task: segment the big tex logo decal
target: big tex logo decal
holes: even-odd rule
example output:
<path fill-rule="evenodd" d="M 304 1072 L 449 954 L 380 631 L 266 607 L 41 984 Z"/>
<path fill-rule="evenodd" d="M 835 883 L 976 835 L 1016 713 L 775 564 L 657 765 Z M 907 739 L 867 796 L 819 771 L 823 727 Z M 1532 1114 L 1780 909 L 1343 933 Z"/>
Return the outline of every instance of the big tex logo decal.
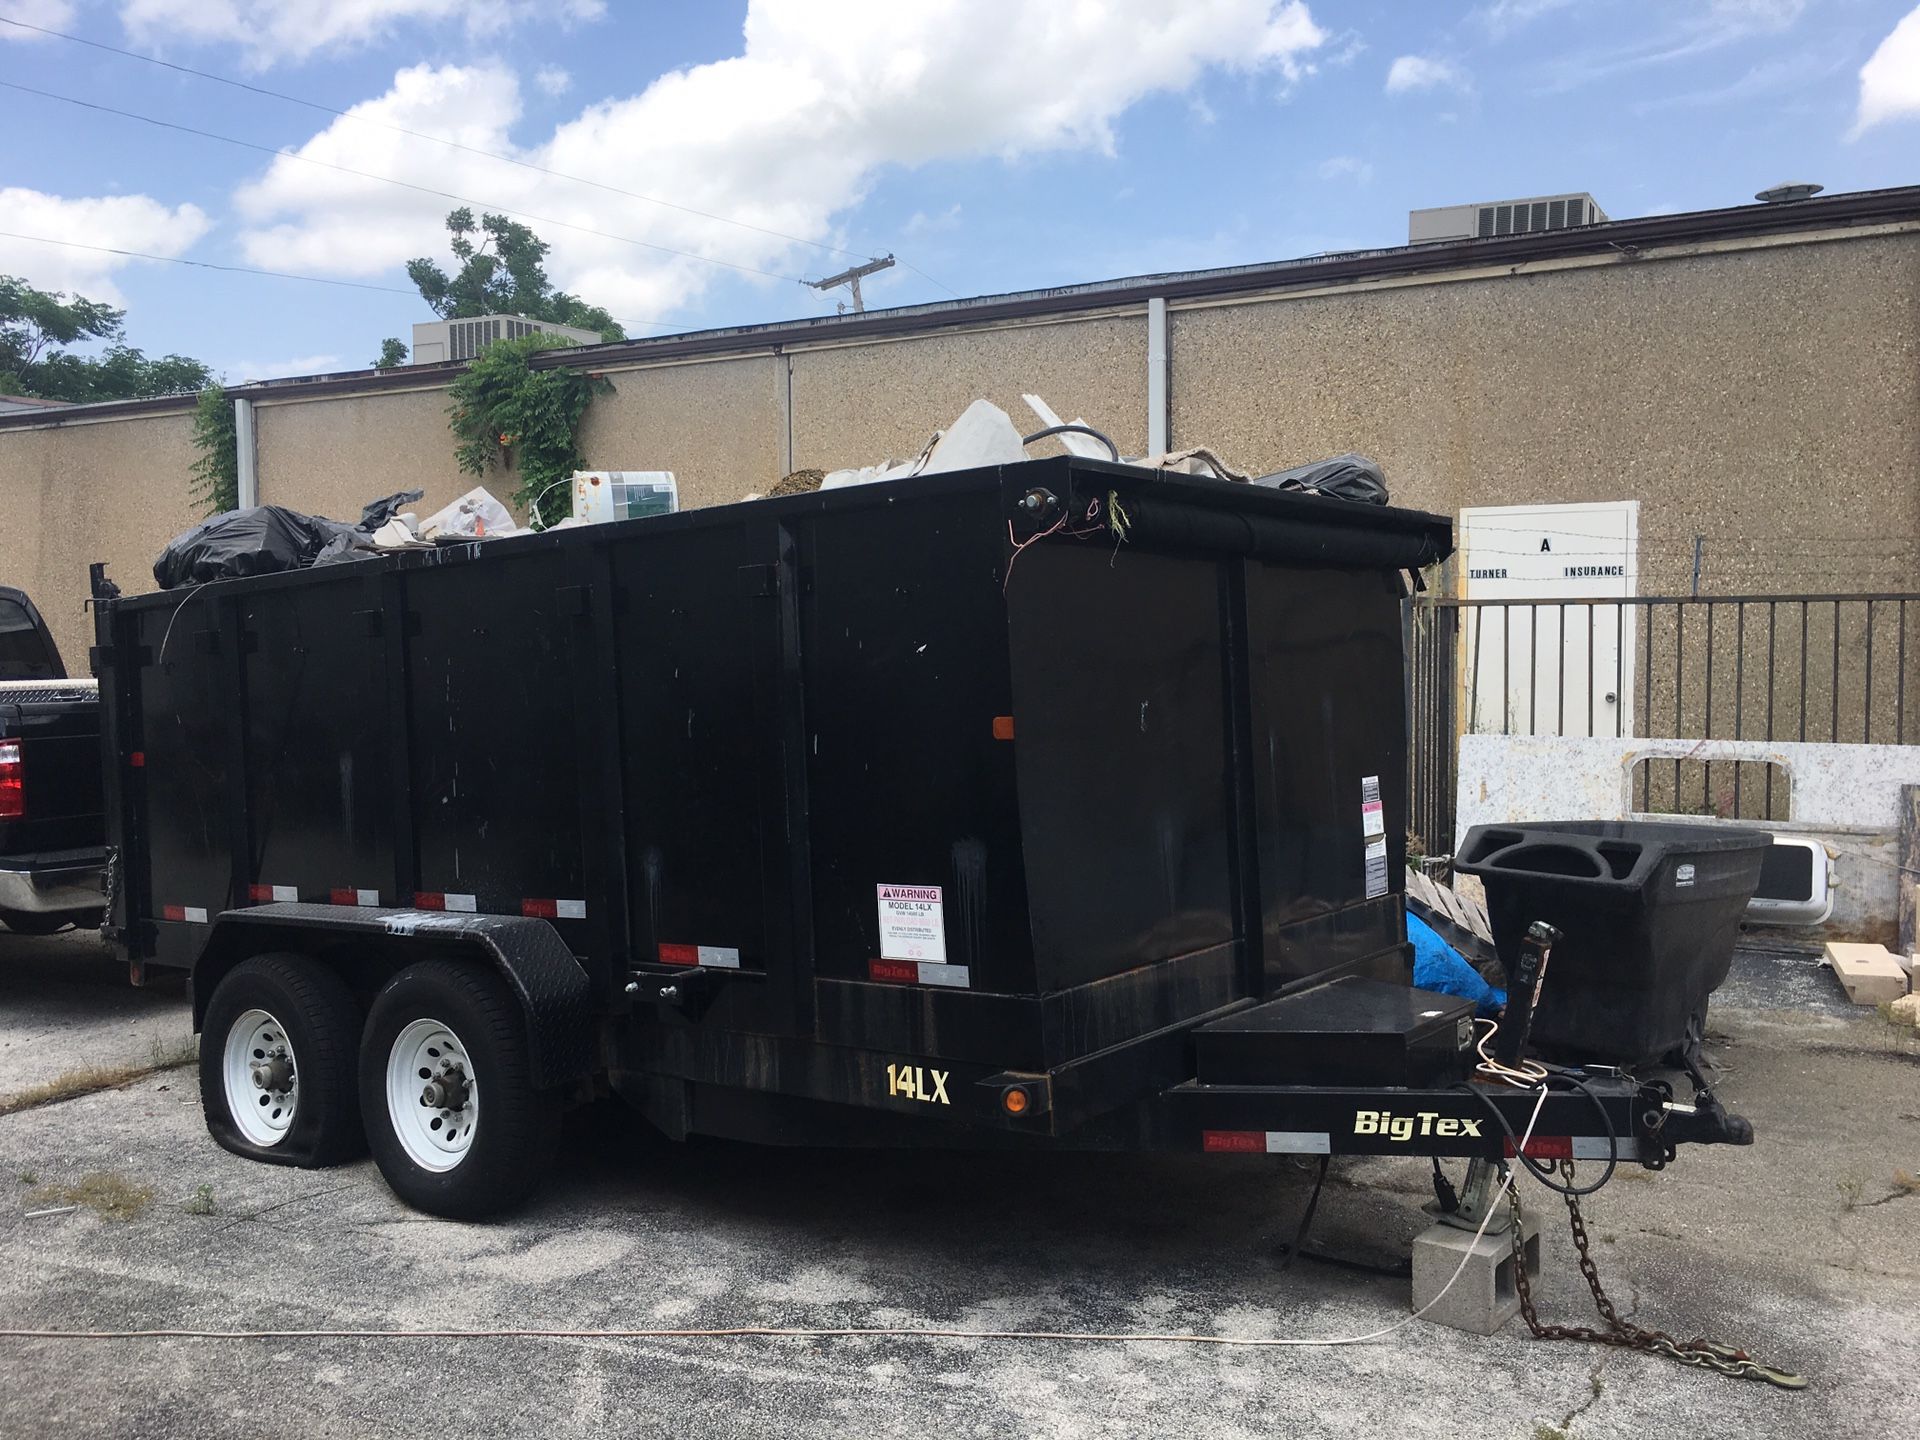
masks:
<path fill-rule="evenodd" d="M 1396 1115 L 1389 1111 L 1363 1110 L 1356 1113 L 1353 1131 L 1355 1135 L 1378 1136 L 1398 1142 L 1410 1141 L 1415 1135 L 1443 1137 L 1481 1137 L 1481 1120 L 1450 1117 L 1431 1111 L 1416 1112 L 1412 1115 Z"/>

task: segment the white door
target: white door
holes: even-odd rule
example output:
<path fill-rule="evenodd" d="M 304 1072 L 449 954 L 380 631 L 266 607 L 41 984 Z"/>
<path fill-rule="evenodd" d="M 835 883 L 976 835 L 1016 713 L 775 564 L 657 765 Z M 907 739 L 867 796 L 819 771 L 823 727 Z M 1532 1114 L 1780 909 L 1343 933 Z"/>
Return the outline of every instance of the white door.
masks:
<path fill-rule="evenodd" d="M 1582 504 L 1467 508 L 1460 512 L 1462 599 L 1506 603 L 1468 605 L 1461 612 L 1465 662 L 1466 729 L 1470 732 L 1580 736 L 1632 736 L 1636 609 L 1617 602 L 1637 592 L 1637 501 Z"/>

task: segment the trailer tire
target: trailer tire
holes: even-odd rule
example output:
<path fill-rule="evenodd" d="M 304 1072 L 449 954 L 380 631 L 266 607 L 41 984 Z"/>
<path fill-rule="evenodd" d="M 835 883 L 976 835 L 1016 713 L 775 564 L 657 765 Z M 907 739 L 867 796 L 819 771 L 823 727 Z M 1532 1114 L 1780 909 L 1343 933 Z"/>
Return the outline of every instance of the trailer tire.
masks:
<path fill-rule="evenodd" d="M 335 1165 L 361 1154 L 365 1146 L 355 1074 L 361 1010 L 342 977 L 308 956 L 264 953 L 243 961 L 224 977 L 210 997 L 202 1025 L 199 1065 L 201 1103 L 209 1131 L 222 1148 L 250 1158 L 311 1168 Z"/>
<path fill-rule="evenodd" d="M 476 965 L 434 958 L 411 965 L 392 978 L 371 1004 L 360 1052 L 359 1085 L 369 1144 L 376 1163 L 396 1196 L 414 1208 L 449 1218 L 480 1219 L 513 1207 L 532 1191 L 549 1166 L 558 1138 L 559 1096 L 534 1085 L 525 1017 L 515 995 L 495 973 Z"/>

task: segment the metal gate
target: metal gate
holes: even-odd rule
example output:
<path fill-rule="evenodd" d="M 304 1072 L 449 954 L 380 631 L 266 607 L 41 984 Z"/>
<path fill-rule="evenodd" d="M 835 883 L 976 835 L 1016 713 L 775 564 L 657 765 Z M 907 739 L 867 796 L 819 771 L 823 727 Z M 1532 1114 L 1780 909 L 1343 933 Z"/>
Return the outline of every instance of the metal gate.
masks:
<path fill-rule="evenodd" d="M 1469 601 L 1423 598 L 1408 605 L 1407 638 L 1410 757 L 1408 825 L 1430 854 L 1448 853 L 1454 839 L 1458 735 L 1464 730 L 1499 734 L 1900 744 L 1920 742 L 1920 708 L 1905 703 L 1910 687 L 1920 696 L 1920 593 L 1699 597 L 1628 597 L 1618 600 Z M 1633 804 L 1639 812 L 1783 820 L 1790 800 L 1775 766 L 1758 760 L 1660 759 L 1643 761 L 1633 775 Z"/>

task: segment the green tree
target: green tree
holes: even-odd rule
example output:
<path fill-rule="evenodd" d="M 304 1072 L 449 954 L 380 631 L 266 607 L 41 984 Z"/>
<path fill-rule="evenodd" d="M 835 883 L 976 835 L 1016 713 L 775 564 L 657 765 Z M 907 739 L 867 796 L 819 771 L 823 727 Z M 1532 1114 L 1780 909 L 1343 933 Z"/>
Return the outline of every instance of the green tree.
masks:
<path fill-rule="evenodd" d="M 379 355 L 373 363 L 373 368 L 382 371 L 400 367 L 406 363 L 409 355 L 409 347 L 397 337 L 388 337 L 382 340 Z"/>
<path fill-rule="evenodd" d="M 543 525 L 563 517 L 570 510 L 570 497 L 561 483 L 584 464 L 577 436 L 581 419 L 596 394 L 612 393 L 612 384 L 601 376 L 561 366 L 535 368 L 531 360 L 541 350 L 565 347 L 567 341 L 551 335 L 537 334 L 491 343 L 451 385 L 449 413 L 459 468 L 480 477 L 496 466 L 517 468 L 521 483 L 509 498 Z"/>
<path fill-rule="evenodd" d="M 190 468 L 189 496 L 209 517 L 238 507 L 238 442 L 234 405 L 219 385 L 210 385 L 199 392 L 192 423 L 192 438 L 199 455 Z"/>
<path fill-rule="evenodd" d="M 407 264 L 407 275 L 436 314 L 447 320 L 499 313 L 594 330 L 606 341 L 625 339 L 625 330 L 605 309 L 553 288 L 542 263 L 550 248 L 526 226 L 499 214 L 483 214 L 477 223 L 471 210 L 463 207 L 449 213 L 446 223 L 457 268 L 451 275 L 432 258 L 416 258 Z"/>
<path fill-rule="evenodd" d="M 0 392 L 77 402 L 135 398 L 197 391 L 214 380 L 211 370 L 199 361 L 173 353 L 154 360 L 122 341 L 124 311 L 80 296 L 39 290 L 16 277 L 0 275 Z M 98 355 L 79 354 L 67 347 L 90 342 L 107 342 Z"/>

